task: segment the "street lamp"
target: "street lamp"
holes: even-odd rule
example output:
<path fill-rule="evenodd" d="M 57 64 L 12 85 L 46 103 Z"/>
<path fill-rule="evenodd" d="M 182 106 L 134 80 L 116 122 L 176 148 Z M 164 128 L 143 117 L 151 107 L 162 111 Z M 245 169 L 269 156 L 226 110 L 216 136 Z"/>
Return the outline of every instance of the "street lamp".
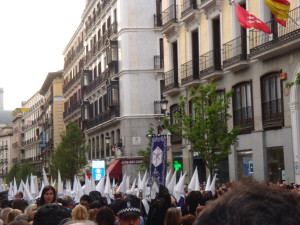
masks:
<path fill-rule="evenodd" d="M 168 100 L 164 98 L 160 101 L 160 105 L 162 113 L 165 114 L 166 109 L 167 111 Z"/>

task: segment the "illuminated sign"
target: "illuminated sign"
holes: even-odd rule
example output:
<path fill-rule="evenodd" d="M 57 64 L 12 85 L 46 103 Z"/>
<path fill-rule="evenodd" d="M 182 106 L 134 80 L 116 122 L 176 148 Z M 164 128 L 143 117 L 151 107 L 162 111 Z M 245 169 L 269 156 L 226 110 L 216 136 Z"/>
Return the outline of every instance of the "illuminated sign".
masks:
<path fill-rule="evenodd" d="M 96 181 L 101 180 L 99 179 L 105 176 L 105 161 L 103 160 L 99 160 L 97 161 L 92 161 L 92 175 L 94 180 Z"/>

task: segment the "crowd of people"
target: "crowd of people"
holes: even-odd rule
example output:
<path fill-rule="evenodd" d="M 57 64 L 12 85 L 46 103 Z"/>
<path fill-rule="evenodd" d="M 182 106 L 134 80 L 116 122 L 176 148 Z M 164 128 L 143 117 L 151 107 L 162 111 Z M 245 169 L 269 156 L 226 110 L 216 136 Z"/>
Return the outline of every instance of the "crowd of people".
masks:
<path fill-rule="evenodd" d="M 182 200 L 178 201 L 171 195 L 165 186 L 159 186 L 159 191 L 155 199 L 147 204 L 142 203 L 144 200 L 139 198 L 135 195 L 117 192 L 114 193 L 114 199 L 108 204 L 106 199 L 97 191 L 92 191 L 88 194 L 82 195 L 79 202 L 75 202 L 71 196 L 57 197 L 56 190 L 53 186 L 48 185 L 43 188 L 41 195 L 36 204 L 29 204 L 23 197 L 23 192 L 17 192 L 13 200 L 9 202 L 6 198 L 1 201 L 1 217 L 0 224 L 9 225 L 63 225 L 74 224 L 81 225 L 85 224 L 90 225 L 181 225 L 265 225 L 293 225 L 300 224 L 300 203 L 299 186 L 293 185 L 279 185 L 252 183 L 229 183 L 229 184 L 216 185 L 215 194 L 202 188 L 198 191 L 190 191 L 185 188 L 185 195 Z"/>

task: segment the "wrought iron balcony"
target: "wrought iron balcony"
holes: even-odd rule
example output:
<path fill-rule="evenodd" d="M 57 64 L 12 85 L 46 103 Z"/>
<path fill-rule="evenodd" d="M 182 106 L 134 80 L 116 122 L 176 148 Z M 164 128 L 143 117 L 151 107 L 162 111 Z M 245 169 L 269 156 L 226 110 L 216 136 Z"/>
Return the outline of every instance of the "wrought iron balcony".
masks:
<path fill-rule="evenodd" d="M 224 44 L 223 45 L 223 67 L 233 71 L 236 71 L 245 68 L 249 65 L 248 63 L 247 44 L 247 39 L 240 36 L 240 37 L 237 38 Z"/>
<path fill-rule="evenodd" d="M 164 73 L 165 87 L 164 85 L 163 91 L 164 93 L 169 94 L 171 95 L 176 94 L 179 92 L 178 73 L 178 70 L 176 69 L 174 69 Z"/>
<path fill-rule="evenodd" d="M 113 22 L 109 28 L 108 27 L 107 36 L 108 34 L 107 38 L 111 38 L 114 34 L 117 34 L 118 30 L 118 26 L 117 22 L 114 22 L 114 24 Z"/>
<path fill-rule="evenodd" d="M 71 115 L 75 112 L 78 111 L 76 112 L 80 111 L 81 107 L 81 102 L 76 102 L 76 103 L 71 105 L 63 114 L 64 119 L 65 119 Z"/>
<path fill-rule="evenodd" d="M 261 31 L 255 30 L 254 29 L 249 31 L 250 54 L 251 58 L 265 59 L 273 57 L 290 51 L 299 47 L 300 27 L 294 22 L 300 20 L 300 7 L 297 7 L 289 12 L 289 18 L 286 24 L 286 27 L 280 25 L 274 20 L 267 22 L 267 24 L 271 29 L 273 33 L 272 36 L 270 36 Z"/>
<path fill-rule="evenodd" d="M 154 27 L 162 27 L 162 14 L 154 14 Z"/>
<path fill-rule="evenodd" d="M 64 84 L 63 89 L 63 93 L 65 94 L 71 89 L 75 86 L 76 83 L 80 81 L 81 77 L 81 73 L 79 71 L 73 78 L 73 79 L 68 82 L 69 83 Z"/>
<path fill-rule="evenodd" d="M 192 11 L 195 10 L 197 10 L 199 5 L 200 5 L 200 0 L 183 0 L 183 2 L 181 6 L 181 17 L 184 21 L 184 19 L 189 17 L 193 15 Z"/>
<path fill-rule="evenodd" d="M 200 56 L 200 78 L 207 77 L 216 78 L 222 75 L 221 55 L 221 51 L 220 49 L 216 49 L 206 53 Z"/>
<path fill-rule="evenodd" d="M 192 60 L 182 65 L 181 66 L 181 83 L 183 86 L 189 84 L 194 83 L 193 81 L 197 81 L 196 83 L 198 83 L 199 77 L 199 58 Z"/>
<path fill-rule="evenodd" d="M 278 100 L 267 101 L 262 103 L 263 111 L 263 125 L 264 129 L 272 128 L 277 127 L 275 128 L 284 126 L 283 125 L 283 117 L 282 104 L 282 100 L 280 99 L 276 99 Z"/>
<path fill-rule="evenodd" d="M 101 124 L 110 120 L 116 117 L 119 117 L 119 107 L 112 107 L 102 113 L 92 118 L 87 120 L 87 129 L 90 129 Z"/>
<path fill-rule="evenodd" d="M 157 55 L 155 55 L 154 58 L 154 69 L 156 70 L 163 69 L 164 67 L 164 60 L 161 56 Z"/>
<path fill-rule="evenodd" d="M 98 87 L 110 77 L 110 71 L 111 70 L 107 69 L 103 72 L 87 86 L 86 90 L 86 94 L 89 94 L 90 93 Z"/>
<path fill-rule="evenodd" d="M 166 10 L 162 12 L 162 24 L 164 29 L 165 29 L 171 25 L 171 24 L 179 22 L 178 21 L 178 6 L 176 5 L 171 5 L 171 6 L 166 9 Z"/>
<path fill-rule="evenodd" d="M 250 107 L 239 108 L 241 109 L 234 109 L 233 112 L 233 116 L 234 126 L 240 127 L 241 128 L 241 132 L 239 133 L 249 133 L 254 130 L 254 124 L 253 115 L 253 111 L 252 106 L 248 106 Z"/>

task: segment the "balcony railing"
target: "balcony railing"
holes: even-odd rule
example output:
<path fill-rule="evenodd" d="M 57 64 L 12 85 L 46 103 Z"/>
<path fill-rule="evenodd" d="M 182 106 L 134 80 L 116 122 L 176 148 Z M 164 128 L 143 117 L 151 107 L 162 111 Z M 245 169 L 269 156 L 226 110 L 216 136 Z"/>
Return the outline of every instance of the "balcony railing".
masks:
<path fill-rule="evenodd" d="M 282 100 L 280 99 L 276 99 L 278 100 L 275 100 L 263 102 L 263 124 L 264 128 L 278 127 L 282 127 L 283 125 L 283 119 L 282 104 Z"/>
<path fill-rule="evenodd" d="M 183 0 L 183 2 L 181 6 L 181 17 L 185 15 L 194 9 L 198 9 L 198 7 L 200 4 L 200 0 Z"/>
<path fill-rule="evenodd" d="M 182 65 L 181 66 L 181 82 L 183 86 L 185 84 L 196 79 L 199 79 L 199 58 L 192 60 Z"/>
<path fill-rule="evenodd" d="M 70 115 L 74 112 L 78 110 L 79 109 L 81 109 L 81 102 L 76 102 L 76 103 L 70 106 L 71 107 L 67 109 L 63 114 L 64 118 L 68 117 Z"/>
<path fill-rule="evenodd" d="M 253 118 L 253 111 L 252 106 L 248 106 L 250 107 L 246 107 L 238 109 L 234 109 L 233 112 L 233 116 L 234 126 L 237 126 L 241 128 L 241 133 L 249 133 L 254 129 Z"/>
<path fill-rule="evenodd" d="M 80 72 L 78 72 L 73 78 L 73 79 L 68 82 L 68 83 L 64 85 L 63 89 L 64 95 L 72 86 L 73 88 L 73 86 L 76 82 L 80 80 L 81 76 Z"/>
<path fill-rule="evenodd" d="M 100 74 L 100 76 L 99 76 L 88 85 L 86 89 L 86 94 L 88 94 L 94 90 L 98 87 L 110 77 L 110 71 L 111 70 L 107 69 L 105 71 Z"/>
<path fill-rule="evenodd" d="M 247 44 L 247 40 L 242 38 L 241 36 L 237 38 L 224 44 L 223 45 L 223 65 L 225 66 L 230 65 L 243 60 L 247 60 L 248 58 L 246 46 Z"/>
<path fill-rule="evenodd" d="M 280 25 L 274 20 L 270 21 L 266 23 L 271 29 L 273 33 L 273 37 L 272 37 L 261 31 L 255 30 L 253 29 L 249 31 L 250 53 L 250 55 L 255 55 L 277 46 L 284 43 L 297 39 L 300 37 L 300 27 L 294 21 L 298 21 L 299 24 L 300 16 L 300 7 L 297 7 L 289 12 L 289 18 L 286 24 L 286 27 Z"/>
<path fill-rule="evenodd" d="M 165 82 L 165 86 L 163 90 L 165 92 L 170 90 L 174 88 L 178 88 L 179 87 L 178 78 L 178 70 L 176 69 L 174 69 L 164 73 Z"/>
<path fill-rule="evenodd" d="M 117 22 L 113 22 L 115 23 L 112 23 L 110 27 L 109 26 L 108 30 L 107 34 L 108 32 L 108 38 L 110 38 L 113 34 L 117 34 L 118 29 Z"/>
<path fill-rule="evenodd" d="M 213 50 L 204 54 L 200 56 L 200 76 L 206 75 L 208 73 L 223 69 L 222 68 L 221 63 L 221 50 L 219 49 L 215 50 Z"/>
<path fill-rule="evenodd" d="M 166 10 L 162 12 L 162 24 L 164 27 L 170 24 L 171 23 L 175 23 L 177 22 L 178 14 L 178 9 L 177 5 L 171 5 L 171 6 L 166 9 Z"/>
<path fill-rule="evenodd" d="M 163 69 L 164 67 L 164 60 L 161 56 L 157 55 L 155 55 L 154 58 L 154 69 L 157 69 L 155 70 L 159 69 Z"/>
<path fill-rule="evenodd" d="M 97 116 L 87 120 L 87 129 L 89 129 L 96 126 L 108 121 L 108 120 L 112 119 L 116 117 L 119 117 L 119 107 L 113 107 L 111 108 L 110 108 L 104 112 L 98 115 Z"/>
<path fill-rule="evenodd" d="M 162 14 L 154 14 L 154 27 L 161 27 L 162 25 Z"/>

